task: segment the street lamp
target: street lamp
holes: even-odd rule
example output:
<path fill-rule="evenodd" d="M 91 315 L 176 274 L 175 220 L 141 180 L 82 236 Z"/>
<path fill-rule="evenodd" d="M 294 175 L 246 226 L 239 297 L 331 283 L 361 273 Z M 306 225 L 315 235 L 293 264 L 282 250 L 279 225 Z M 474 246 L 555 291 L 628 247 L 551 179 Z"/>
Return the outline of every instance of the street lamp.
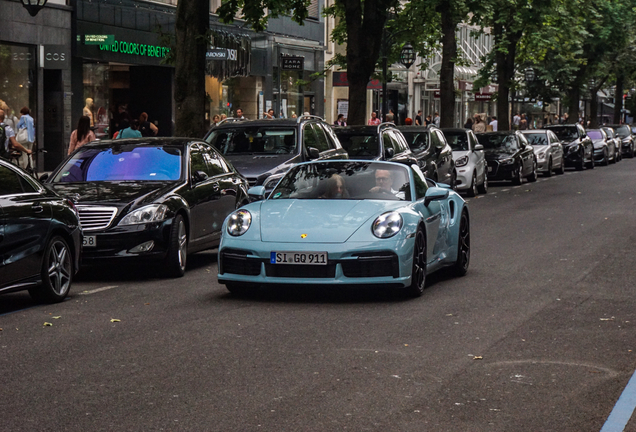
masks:
<path fill-rule="evenodd" d="M 400 62 L 408 69 L 413 65 L 416 59 L 416 53 L 414 49 L 410 43 L 406 43 L 402 49 L 400 55 Z"/>
<path fill-rule="evenodd" d="M 525 74 L 524 72 L 526 82 L 531 82 L 535 80 L 535 72 L 533 68 L 529 67 L 525 69 Z"/>
<path fill-rule="evenodd" d="M 32 17 L 35 17 L 40 10 L 44 7 L 47 2 L 47 0 L 21 0 L 23 5 L 27 10 Z"/>

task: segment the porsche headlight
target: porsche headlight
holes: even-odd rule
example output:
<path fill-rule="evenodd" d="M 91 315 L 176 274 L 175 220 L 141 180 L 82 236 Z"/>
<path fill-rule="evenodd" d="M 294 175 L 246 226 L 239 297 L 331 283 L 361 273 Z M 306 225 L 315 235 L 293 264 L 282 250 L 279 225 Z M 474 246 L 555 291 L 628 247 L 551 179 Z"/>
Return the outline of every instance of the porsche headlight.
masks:
<path fill-rule="evenodd" d="M 399 232 L 403 225 L 403 220 L 401 215 L 397 212 L 387 212 L 377 217 L 372 226 L 372 231 L 375 236 L 379 238 L 389 238 L 393 236 Z"/>
<path fill-rule="evenodd" d="M 512 158 L 504 158 L 506 159 L 502 159 L 498 162 L 503 165 L 509 165 L 514 163 L 514 159 Z"/>
<path fill-rule="evenodd" d="M 153 205 L 148 205 L 133 211 L 126 215 L 119 223 L 120 226 L 127 225 L 132 225 L 149 223 L 163 221 L 165 217 L 168 207 L 162 204 L 151 204 Z"/>
<path fill-rule="evenodd" d="M 244 234 L 249 228 L 251 224 L 251 214 L 249 211 L 241 209 L 236 211 L 230 215 L 227 224 L 227 231 L 229 235 L 236 236 L 240 236 Z"/>
<path fill-rule="evenodd" d="M 464 166 L 468 163 L 469 159 L 468 156 L 461 156 L 463 157 L 459 157 L 455 162 L 455 165 L 458 167 Z"/>

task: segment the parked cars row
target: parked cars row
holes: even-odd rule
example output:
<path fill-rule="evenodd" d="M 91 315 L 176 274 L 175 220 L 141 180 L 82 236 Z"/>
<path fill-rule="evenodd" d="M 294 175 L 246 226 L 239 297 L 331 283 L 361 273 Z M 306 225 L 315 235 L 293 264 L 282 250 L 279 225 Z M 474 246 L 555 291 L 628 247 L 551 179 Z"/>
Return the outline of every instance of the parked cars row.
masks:
<path fill-rule="evenodd" d="M 0 293 L 27 288 L 37 301 L 61 301 L 67 295 L 80 263 L 111 262 L 121 259 L 159 262 L 165 275 L 176 277 L 184 275 L 188 254 L 219 246 L 231 222 L 238 227 L 246 223 L 245 214 L 234 212 L 256 200 L 316 200 L 317 215 L 333 228 L 357 221 L 358 229 L 367 221 L 361 216 L 388 209 L 387 204 L 376 208 L 368 202 L 398 200 L 418 214 L 429 243 L 426 253 L 435 253 L 441 247 L 459 248 L 457 253 L 446 251 L 439 265 L 457 265 L 461 251 L 466 269 L 469 255 L 468 210 L 453 189 L 465 191 L 468 196 L 487 192 L 489 180 L 535 181 L 538 174 L 563 173 L 565 166 L 583 167 L 614 162 L 633 154 L 634 144 L 629 127 L 607 128 L 586 131 L 578 125 L 551 126 L 544 130 L 480 133 L 464 129 L 441 129 L 434 127 L 397 127 L 392 124 L 333 128 L 315 115 L 291 120 L 229 121 L 211 129 L 203 139 L 151 138 L 93 142 L 79 148 L 54 170 L 43 185 L 9 162 L 0 161 L 0 249 L 3 253 L 0 268 Z M 301 213 L 306 203 L 289 210 L 295 222 L 286 221 L 279 229 L 287 230 L 295 224 L 316 239 L 316 230 L 307 225 L 312 218 Z M 336 204 L 332 211 L 323 209 L 323 200 L 337 199 L 359 202 L 341 215 Z M 402 220 L 376 217 L 382 227 L 390 230 L 410 218 L 389 206 Z M 444 201 L 443 211 L 430 213 L 433 203 Z M 366 259 L 377 254 L 370 249 L 354 256 Z M 283 189 L 291 173 L 300 177 Z M 442 231 L 427 231 L 433 220 Z M 293 243 L 281 251 L 295 253 Z M 466 212 L 465 238 L 461 220 Z M 276 201 L 283 207 L 291 202 Z M 401 255 L 395 265 L 401 268 Z M 398 284 L 407 285 L 404 278 Z M 410 235 L 418 234 L 409 228 Z"/>

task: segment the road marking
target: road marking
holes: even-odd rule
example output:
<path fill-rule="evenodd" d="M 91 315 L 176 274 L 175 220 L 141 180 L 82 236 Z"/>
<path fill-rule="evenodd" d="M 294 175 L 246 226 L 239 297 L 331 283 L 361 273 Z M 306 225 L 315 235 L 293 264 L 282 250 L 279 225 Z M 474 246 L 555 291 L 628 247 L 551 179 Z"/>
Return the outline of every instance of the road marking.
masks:
<path fill-rule="evenodd" d="M 104 291 L 108 290 L 119 287 L 117 286 L 106 286 L 104 287 L 98 288 L 93 290 L 89 290 L 78 293 L 76 294 L 81 295 L 88 295 Z"/>
<path fill-rule="evenodd" d="M 629 421 L 633 413 L 636 406 L 636 373 L 635 371 L 615 405 L 611 413 L 600 432 L 622 432 Z"/>

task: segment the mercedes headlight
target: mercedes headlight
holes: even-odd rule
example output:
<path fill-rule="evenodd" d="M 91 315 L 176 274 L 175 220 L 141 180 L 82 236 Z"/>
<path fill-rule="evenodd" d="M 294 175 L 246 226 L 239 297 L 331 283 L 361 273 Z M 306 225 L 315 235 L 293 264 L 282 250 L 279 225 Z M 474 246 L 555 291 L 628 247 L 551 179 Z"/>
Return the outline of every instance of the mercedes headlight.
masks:
<path fill-rule="evenodd" d="M 397 212 L 387 212 L 377 217 L 372 226 L 372 231 L 375 236 L 379 238 L 389 238 L 393 236 L 399 232 L 403 225 L 403 220 L 401 215 Z"/>
<path fill-rule="evenodd" d="M 467 155 L 460 157 L 455 161 L 455 165 L 458 167 L 464 166 L 468 163 L 469 159 Z"/>
<path fill-rule="evenodd" d="M 514 163 L 514 159 L 512 158 L 504 158 L 506 159 L 502 159 L 498 162 L 503 165 L 509 165 Z"/>
<path fill-rule="evenodd" d="M 240 236 L 244 234 L 249 228 L 251 224 L 252 217 L 250 212 L 241 208 L 230 215 L 227 224 L 227 231 L 229 235 L 236 236 Z"/>
<path fill-rule="evenodd" d="M 539 153 L 538 154 L 537 156 L 539 160 L 540 158 L 541 160 L 545 158 L 546 152 L 544 151 Z"/>
<path fill-rule="evenodd" d="M 151 204 L 153 205 L 148 205 L 131 212 L 124 217 L 119 223 L 120 226 L 127 225 L 132 225 L 149 223 L 163 221 L 165 217 L 168 207 L 162 204 Z"/>
<path fill-rule="evenodd" d="M 271 176 L 267 178 L 263 184 L 263 185 L 267 191 L 269 191 L 273 189 L 284 175 L 285 174 L 277 174 Z"/>

